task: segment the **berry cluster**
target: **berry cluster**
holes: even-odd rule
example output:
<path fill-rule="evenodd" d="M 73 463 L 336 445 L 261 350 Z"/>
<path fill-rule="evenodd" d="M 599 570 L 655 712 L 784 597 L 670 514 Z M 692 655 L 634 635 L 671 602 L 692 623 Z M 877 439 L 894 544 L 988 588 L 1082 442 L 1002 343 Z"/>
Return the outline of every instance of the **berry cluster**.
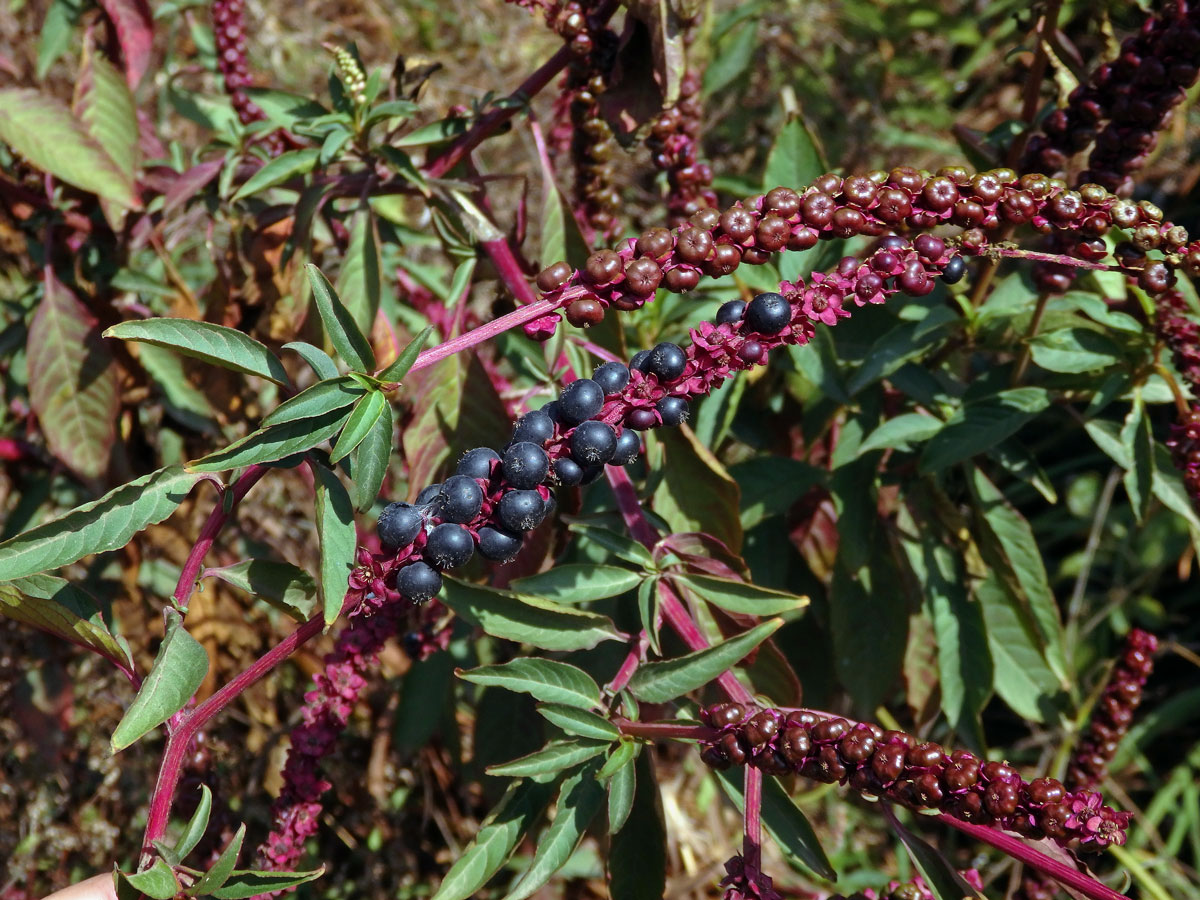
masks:
<path fill-rule="evenodd" d="M 244 17 L 244 0 L 214 0 L 212 7 L 214 38 L 218 68 L 223 77 L 225 90 L 242 125 L 249 125 L 267 119 L 266 114 L 244 91 L 251 83 L 247 62 Z M 278 155 L 290 146 L 295 146 L 295 141 L 283 131 L 273 131 L 262 140 L 270 155 Z"/>
<path fill-rule="evenodd" d="M 567 72 L 564 96 L 569 97 L 570 151 L 574 169 L 574 194 L 576 214 L 582 226 L 608 239 L 617 229 L 617 211 L 620 205 L 620 197 L 614 185 L 612 163 L 617 146 L 611 127 L 602 114 L 599 100 L 606 90 L 616 59 L 618 37 L 610 28 L 599 28 L 590 34 L 582 33 L 576 37 L 587 37 L 591 50 L 572 63 Z M 572 39 L 572 50 L 577 47 Z"/>
<path fill-rule="evenodd" d="M 1027 782 L 1008 764 L 983 760 L 964 750 L 949 751 L 934 742 L 922 742 L 908 734 L 805 711 L 787 711 L 725 702 L 702 710 L 701 719 L 718 733 L 703 744 L 701 759 L 718 770 L 745 763 L 775 775 L 795 773 L 826 783 L 842 783 L 871 798 L 884 798 L 918 810 L 938 811 L 965 821 L 1010 830 L 1034 839 L 1049 838 L 1060 844 L 1099 849 L 1111 843 L 1123 844 L 1130 815 L 1103 805 L 1100 794 L 1083 791 L 1070 792 L 1062 783 L 1049 777 Z"/>
<path fill-rule="evenodd" d="M 717 196 L 711 188 L 713 173 L 711 166 L 697 158 L 697 145 L 700 132 L 702 109 L 700 94 L 701 81 L 697 72 L 688 70 L 681 79 L 679 99 L 676 104 L 662 111 L 652 125 L 647 144 L 654 166 L 666 174 L 668 183 L 667 207 L 669 224 L 673 227 L 680 226 L 703 208 L 717 208 Z"/>
<path fill-rule="evenodd" d="M 1044 134 L 1034 136 L 1027 146 L 1022 165 L 1027 170 L 1063 172 L 1072 156 L 1093 145 L 1086 169 L 1079 180 L 1094 182 L 1125 197 L 1132 192 L 1132 173 L 1140 169 L 1157 144 L 1157 135 L 1168 123 L 1172 112 L 1200 73 L 1195 48 L 1200 45 L 1200 6 L 1180 0 L 1165 4 L 1161 14 L 1147 20 L 1139 33 L 1124 40 L 1118 59 L 1097 68 L 1089 81 L 1072 91 L 1067 106 L 1052 113 L 1042 124 Z"/>
<path fill-rule="evenodd" d="M 1200 405 L 1193 404 L 1188 415 L 1171 426 L 1171 432 L 1166 444 L 1171 453 L 1176 466 L 1182 471 L 1185 488 L 1195 504 L 1200 510 Z"/>
<path fill-rule="evenodd" d="M 1156 304 L 1156 328 L 1158 337 L 1172 352 L 1175 366 L 1183 380 L 1189 384 L 1194 392 L 1200 389 L 1200 324 L 1190 317 L 1188 304 L 1179 290 L 1170 290 L 1158 298 Z M 1192 403 L 1188 412 L 1181 415 L 1179 422 L 1173 425 L 1167 443 L 1175 464 L 1182 472 L 1185 487 L 1196 505 L 1200 509 L 1200 405 Z M 1193 249 L 1188 256 L 1197 255 Z"/>
<path fill-rule="evenodd" d="M 1126 252 L 1116 254 L 1116 262 L 1138 278 L 1143 289 L 1158 295 L 1171 287 L 1175 265 L 1200 272 L 1200 242 L 1189 246 L 1187 229 L 1163 221 L 1162 211 L 1149 202 L 1130 203 L 1093 184 L 1069 191 L 1063 181 L 1035 174 L 1018 177 L 1012 169 L 999 169 L 972 175 L 963 167 L 945 167 L 935 174 L 904 167 L 849 177 L 825 174 L 801 192 L 781 187 L 720 212 L 705 208 L 673 231 L 654 227 L 616 249 L 593 252 L 579 271 L 559 262 L 540 272 L 536 283 L 545 298 L 569 309 L 580 300 L 591 301 L 588 318 L 598 322 L 605 309 L 634 310 L 650 301 L 660 285 L 680 294 L 696 288 L 702 276 L 721 277 L 732 273 L 740 264 L 764 264 L 779 250 L 809 250 L 821 239 L 884 235 L 901 229 L 924 231 L 946 223 L 967 229 L 956 239 L 964 254 L 982 254 L 991 246 L 988 234 L 1006 224 L 1030 226 L 1043 233 L 1070 232 L 1079 235 L 1070 254 L 1093 262 L 1108 254 L 1102 237 L 1114 226 L 1133 232 Z M 559 313 L 551 313 L 525 324 L 526 333 L 537 339 L 547 339 L 557 328 Z M 1144 254 L 1158 250 L 1164 259 L 1149 261 Z"/>

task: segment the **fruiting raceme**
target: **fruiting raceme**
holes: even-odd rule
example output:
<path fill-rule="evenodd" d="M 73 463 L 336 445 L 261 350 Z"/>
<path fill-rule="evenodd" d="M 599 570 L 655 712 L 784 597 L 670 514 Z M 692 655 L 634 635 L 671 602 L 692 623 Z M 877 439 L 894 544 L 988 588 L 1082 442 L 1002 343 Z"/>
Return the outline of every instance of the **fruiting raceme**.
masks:
<path fill-rule="evenodd" d="M 718 202 L 716 194 L 711 188 L 713 173 L 711 166 L 698 158 L 698 142 L 701 128 L 702 102 L 700 96 L 701 79 L 697 72 L 688 70 L 681 79 L 679 99 L 675 105 L 662 111 L 652 125 L 647 144 L 654 166 L 667 174 L 668 190 L 666 199 L 669 224 L 673 227 L 681 225 L 703 208 L 716 208 Z"/>
<path fill-rule="evenodd" d="M 777 775 L 796 773 L 822 782 L 846 784 L 868 798 L 881 798 L 923 811 L 936 811 L 970 822 L 1014 831 L 1032 839 L 1049 838 L 1061 845 L 1092 849 L 1124 843 L 1130 814 L 1103 805 L 1101 795 L 1083 790 L 1071 792 L 1054 778 L 1041 778 L 1027 783 L 1007 764 L 984 761 L 964 750 L 951 751 L 901 732 L 804 711 L 790 711 L 725 703 L 702 710 L 701 720 L 719 733 L 703 745 L 701 759 L 715 769 L 747 764 Z"/>
<path fill-rule="evenodd" d="M 972 175 L 961 167 L 946 167 L 934 175 L 904 167 L 845 178 L 826 174 L 799 192 L 780 187 L 719 213 L 705 208 L 673 232 L 655 227 L 617 248 L 594 252 L 579 271 L 561 262 L 548 267 L 536 279 L 543 297 L 567 308 L 580 301 L 591 301 L 604 309 L 635 310 L 651 300 L 660 285 L 680 294 L 696 288 L 702 276 L 723 277 L 742 264 L 762 264 L 781 250 L 808 250 L 822 239 L 883 235 L 895 230 L 925 231 L 940 225 L 957 225 L 967 229 L 955 240 L 964 254 L 985 254 L 992 244 L 989 234 L 1004 225 L 1028 225 L 1042 233 L 1067 232 L 1079 235 L 1078 245 L 1068 248 L 1068 255 L 1095 262 L 1098 239 L 1114 227 L 1132 230 L 1133 252 L 1117 256 L 1114 263 L 1139 276 L 1139 283 L 1154 294 L 1168 290 L 1175 266 L 1200 274 L 1200 242 L 1189 244 L 1186 230 L 1163 220 L 1161 211 L 1151 204 L 1124 201 L 1097 185 L 1087 185 L 1070 192 L 1063 182 L 1035 174 L 1018 177 L 1010 168 Z M 544 340 L 555 332 L 561 315 L 554 312 L 525 324 L 529 336 Z M 1163 260 L 1148 261 L 1143 254 L 1160 250 Z"/>
<path fill-rule="evenodd" d="M 1196 508 L 1200 511 L 1200 405 L 1193 404 L 1190 413 L 1172 426 L 1166 445 L 1171 452 L 1175 465 L 1182 472 L 1184 485 Z"/>

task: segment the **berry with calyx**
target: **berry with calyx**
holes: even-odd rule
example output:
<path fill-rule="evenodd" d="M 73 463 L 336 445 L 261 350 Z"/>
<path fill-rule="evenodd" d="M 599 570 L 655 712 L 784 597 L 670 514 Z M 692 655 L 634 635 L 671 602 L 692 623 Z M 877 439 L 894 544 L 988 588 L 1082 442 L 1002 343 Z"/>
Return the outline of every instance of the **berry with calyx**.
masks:
<path fill-rule="evenodd" d="M 437 569 L 446 569 L 459 567 L 469 561 L 474 551 L 474 541 L 469 531 L 461 525 L 447 522 L 437 526 L 429 533 L 424 551 L 426 557 Z"/>
<path fill-rule="evenodd" d="M 477 542 L 480 555 L 489 560 L 499 562 L 508 562 L 515 558 L 522 545 L 522 538 L 518 535 L 489 525 L 481 527 L 478 531 Z"/>
<path fill-rule="evenodd" d="M 652 349 L 645 363 L 645 371 L 656 376 L 660 382 L 669 382 L 678 378 L 682 375 L 687 363 L 687 358 L 682 348 L 672 342 L 661 342 Z"/>
<path fill-rule="evenodd" d="M 647 366 L 651 351 L 649 350 L 642 350 L 635 354 L 631 359 L 629 368 L 643 372 L 647 372 Z"/>
<path fill-rule="evenodd" d="M 418 561 L 410 564 L 399 570 L 396 580 L 396 589 L 405 600 L 418 604 L 428 601 L 440 591 L 442 584 L 442 577 L 436 570 L 426 563 Z"/>
<path fill-rule="evenodd" d="M 512 487 L 520 489 L 533 489 L 545 479 L 549 471 L 549 457 L 540 445 L 526 441 L 520 441 L 511 445 L 505 452 L 502 465 L 504 477 Z"/>
<path fill-rule="evenodd" d="M 543 292 L 550 292 L 556 290 L 568 281 L 574 273 L 573 269 L 567 262 L 559 261 L 542 270 L 536 278 L 536 286 Z"/>
<path fill-rule="evenodd" d="M 520 417 L 515 425 L 512 437 L 513 442 L 530 442 L 540 445 L 544 444 L 554 436 L 555 423 L 553 417 L 544 409 L 531 411 Z"/>
<path fill-rule="evenodd" d="M 441 483 L 437 483 L 428 486 L 419 492 L 415 501 L 415 505 L 422 506 L 427 506 L 435 502 L 440 493 L 441 487 Z"/>
<path fill-rule="evenodd" d="M 423 528 L 424 519 L 418 509 L 408 503 L 395 502 L 388 505 L 380 515 L 377 526 L 378 533 L 382 547 L 388 551 L 395 551 L 412 543 Z"/>
<path fill-rule="evenodd" d="M 618 361 L 607 362 L 596 368 L 591 379 L 599 385 L 607 396 L 618 393 L 624 389 L 628 383 L 630 377 L 629 368 Z"/>
<path fill-rule="evenodd" d="M 603 321 L 605 314 L 604 308 L 599 301 L 588 298 L 572 301 L 566 308 L 565 313 L 568 322 L 575 327 L 588 328 Z"/>
<path fill-rule="evenodd" d="M 558 400 L 559 408 L 558 417 L 561 422 L 568 425 L 576 425 L 592 418 L 600 412 L 604 405 L 605 391 L 600 385 L 590 379 L 578 379 L 568 385 L 561 393 Z"/>
<path fill-rule="evenodd" d="M 503 495 L 498 506 L 498 514 L 501 524 L 507 529 L 514 532 L 530 531 L 540 524 L 545 514 L 545 504 L 539 493 L 533 490 L 510 490 Z"/>
<path fill-rule="evenodd" d="M 614 453 L 608 464 L 619 466 L 625 466 L 637 460 L 642 449 L 641 440 L 633 429 L 624 429 L 618 437 Z"/>
<path fill-rule="evenodd" d="M 961 280 L 965 274 L 966 270 L 966 263 L 962 256 L 954 256 L 947 264 L 944 268 L 941 275 L 942 280 L 947 284 L 954 284 Z"/>
<path fill-rule="evenodd" d="M 641 408 L 632 410 L 628 413 L 625 419 L 625 425 L 629 428 L 640 431 L 647 430 L 653 428 L 658 424 L 658 420 L 652 410 Z"/>
<path fill-rule="evenodd" d="M 774 335 L 783 331 L 790 322 L 792 313 L 790 304 L 780 293 L 768 292 L 755 296 L 747 306 L 744 318 L 745 329 L 765 335 Z"/>
<path fill-rule="evenodd" d="M 460 460 L 456 468 L 456 474 L 475 479 L 489 479 L 493 462 L 501 460 L 499 454 L 490 448 L 480 447 L 466 452 Z"/>
<path fill-rule="evenodd" d="M 553 472 L 559 483 L 566 486 L 574 486 L 581 483 L 583 476 L 583 468 L 572 459 L 565 457 L 553 461 Z"/>
<path fill-rule="evenodd" d="M 685 398 L 668 396 L 660 399 L 656 404 L 656 408 L 662 419 L 662 423 L 667 426 L 677 426 L 681 424 L 687 419 L 689 411 L 689 403 Z"/>
<path fill-rule="evenodd" d="M 465 475 L 454 475 L 447 479 L 442 485 L 436 504 L 438 514 L 446 521 L 454 523 L 463 523 L 471 521 L 479 514 L 484 498 L 483 491 L 474 479 Z"/>
<path fill-rule="evenodd" d="M 741 320 L 745 313 L 747 304 L 743 301 L 739 300 L 733 300 L 725 303 L 720 306 L 716 314 L 715 321 L 719 324 L 733 324 Z"/>
<path fill-rule="evenodd" d="M 588 466 L 606 463 L 613 457 L 617 444 L 617 437 L 613 427 L 604 422 L 594 421 L 585 421 L 573 430 L 569 443 L 571 457 L 582 466 Z"/>

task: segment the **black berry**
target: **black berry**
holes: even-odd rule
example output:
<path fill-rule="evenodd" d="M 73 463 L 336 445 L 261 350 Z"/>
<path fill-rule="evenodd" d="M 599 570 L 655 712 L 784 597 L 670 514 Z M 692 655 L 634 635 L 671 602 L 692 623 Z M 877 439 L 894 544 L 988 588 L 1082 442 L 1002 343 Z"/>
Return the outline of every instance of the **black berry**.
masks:
<path fill-rule="evenodd" d="M 603 364 L 594 371 L 591 379 L 599 385 L 606 395 L 612 395 L 618 393 L 626 387 L 630 377 L 629 368 L 619 362 L 612 361 Z"/>
<path fill-rule="evenodd" d="M 791 306 L 780 293 L 769 292 L 758 295 L 748 304 L 745 315 L 745 327 L 751 331 L 766 335 L 778 334 L 786 328 L 791 318 Z"/>
<path fill-rule="evenodd" d="M 717 312 L 715 320 L 718 324 L 733 324 L 741 320 L 746 310 L 746 302 L 739 300 L 735 300 L 727 302 L 720 306 Z"/>
<path fill-rule="evenodd" d="M 616 449 L 617 439 L 614 429 L 608 424 L 597 421 L 585 421 L 573 430 L 569 443 L 571 456 L 579 464 L 584 466 L 606 463 L 611 459 Z"/>
<path fill-rule="evenodd" d="M 541 445 L 550 440 L 554 435 L 555 422 L 551 416 L 543 409 L 530 412 L 520 417 L 515 425 L 512 438 L 515 443 L 525 441 Z"/>
<path fill-rule="evenodd" d="M 662 423 L 667 426 L 677 426 L 686 420 L 689 412 L 689 406 L 686 399 L 679 397 L 663 397 L 656 403 L 656 408 L 662 419 Z"/>
<path fill-rule="evenodd" d="M 499 562 L 507 562 L 515 558 L 521 547 L 522 541 L 520 536 L 499 528 L 491 526 L 483 526 L 478 531 L 477 539 L 479 552 L 486 559 Z"/>
<path fill-rule="evenodd" d="M 503 475 L 512 487 L 520 489 L 532 489 L 544 480 L 549 470 L 549 458 L 542 447 L 537 444 L 529 442 L 518 442 L 511 445 L 506 451 L 503 458 Z"/>
<path fill-rule="evenodd" d="M 429 534 L 425 548 L 425 555 L 434 566 L 439 569 L 455 568 L 464 564 L 470 559 L 474 551 L 474 541 L 469 531 L 460 525 L 451 523 L 443 523 L 434 528 Z"/>
<path fill-rule="evenodd" d="M 481 447 L 467 451 L 460 460 L 456 468 L 456 474 L 475 479 L 486 479 L 490 477 L 492 462 L 500 459 L 500 455 L 490 448 Z"/>
<path fill-rule="evenodd" d="M 394 551 L 411 544 L 423 527 L 424 519 L 415 507 L 403 502 L 393 502 L 383 510 L 378 520 L 377 529 L 381 544 L 385 550 Z"/>
<path fill-rule="evenodd" d="M 428 601 L 440 591 L 442 584 L 442 577 L 435 569 L 423 562 L 415 562 L 406 566 L 399 571 L 396 581 L 396 589 L 404 599 L 410 602 L 419 604 Z"/>
<path fill-rule="evenodd" d="M 635 430 L 642 431 L 655 427 L 658 423 L 653 411 L 648 409 L 634 409 L 628 413 L 625 420 L 625 424 L 630 428 Z"/>
<path fill-rule="evenodd" d="M 553 470 L 560 484 L 571 486 L 580 484 L 583 476 L 583 468 L 571 458 L 564 457 L 554 461 Z"/>
<path fill-rule="evenodd" d="M 434 503 L 440 493 L 441 486 L 440 482 L 424 488 L 416 497 L 415 505 L 424 506 Z"/>
<path fill-rule="evenodd" d="M 532 530 L 540 524 L 545 514 L 545 505 L 539 493 L 533 490 L 511 490 L 503 495 L 498 506 L 498 513 L 501 524 L 510 531 L 521 532 Z"/>
<path fill-rule="evenodd" d="M 953 256 L 944 268 L 941 275 L 942 280 L 948 284 L 954 284 L 961 280 L 965 274 L 966 270 L 966 263 L 962 256 Z"/>
<path fill-rule="evenodd" d="M 650 356 L 650 350 L 642 350 L 635 354 L 631 359 L 629 368 L 644 372 L 647 371 L 646 366 Z"/>
<path fill-rule="evenodd" d="M 447 479 L 442 485 L 436 504 L 437 511 L 444 520 L 455 523 L 469 522 L 479 514 L 484 498 L 483 491 L 474 479 L 465 475 L 454 475 Z"/>
<path fill-rule="evenodd" d="M 609 463 L 613 465 L 622 466 L 628 465 L 636 460 L 642 449 L 641 440 L 634 430 L 626 428 L 617 439 L 615 451 Z"/>
<path fill-rule="evenodd" d="M 578 379 L 567 386 L 561 393 L 558 400 L 559 408 L 558 419 L 566 425 L 576 425 L 597 415 L 603 407 L 605 396 L 604 389 L 592 379 Z"/>
<path fill-rule="evenodd" d="M 687 358 L 685 353 L 678 345 L 668 342 L 661 342 L 652 349 L 645 365 L 648 373 L 653 374 L 662 382 L 670 382 L 682 375 L 686 366 Z"/>

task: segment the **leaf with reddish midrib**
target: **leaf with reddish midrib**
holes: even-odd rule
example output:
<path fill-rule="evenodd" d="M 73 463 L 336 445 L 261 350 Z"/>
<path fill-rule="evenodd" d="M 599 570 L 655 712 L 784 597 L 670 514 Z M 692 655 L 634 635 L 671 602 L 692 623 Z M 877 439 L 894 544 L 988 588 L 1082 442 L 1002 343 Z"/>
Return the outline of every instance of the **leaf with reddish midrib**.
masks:
<path fill-rule="evenodd" d="M 30 399 L 50 450 L 59 459 L 82 476 L 95 479 L 105 473 L 115 435 L 115 423 L 119 407 L 117 372 L 112 358 L 102 342 L 94 318 L 84 305 L 47 269 L 44 276 L 45 292 L 29 327 L 27 346 Z"/>
<path fill-rule="evenodd" d="M 131 89 L 136 87 L 149 65 L 153 38 L 153 14 L 146 0 L 99 0 L 99 4 L 114 25 L 125 62 L 126 79 Z"/>
<path fill-rule="evenodd" d="M 138 160 L 138 140 L 139 130 L 135 104 L 129 88 L 120 72 L 87 41 L 85 45 L 73 100 L 73 112 L 89 134 L 130 181 L 134 181 Z"/>

